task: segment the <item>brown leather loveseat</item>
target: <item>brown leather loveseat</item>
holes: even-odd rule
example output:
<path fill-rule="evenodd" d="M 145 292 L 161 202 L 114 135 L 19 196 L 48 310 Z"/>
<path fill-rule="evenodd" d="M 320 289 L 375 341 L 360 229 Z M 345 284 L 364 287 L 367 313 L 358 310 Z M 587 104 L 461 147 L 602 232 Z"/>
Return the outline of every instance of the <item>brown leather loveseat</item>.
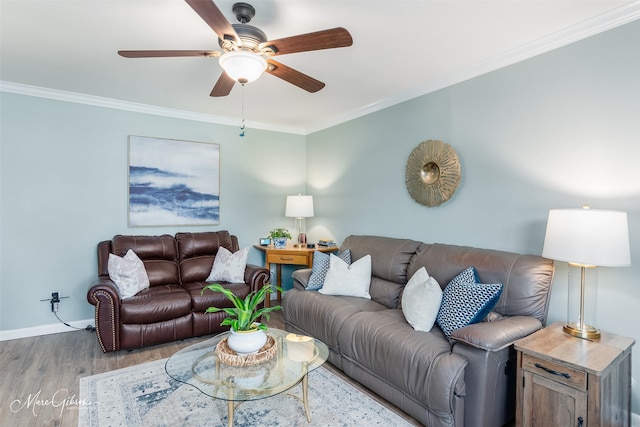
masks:
<path fill-rule="evenodd" d="M 293 272 L 294 289 L 287 291 L 282 302 L 286 329 L 296 333 L 313 336 L 327 344 L 330 350 L 329 361 L 349 376 L 405 411 L 425 425 L 431 427 L 500 427 L 512 419 L 515 412 L 515 354 L 512 343 L 542 328 L 546 321 L 549 296 L 554 269 L 552 261 L 538 256 L 483 249 L 374 236 L 349 236 L 344 241 L 340 251 L 348 249 L 353 262 L 370 254 L 372 275 L 369 292 L 372 299 L 350 296 L 325 295 L 316 291 L 304 290 L 313 272 L 309 268 Z M 403 291 L 409 279 L 423 266 L 443 289 L 462 271 L 471 266 L 475 267 L 480 283 L 503 284 L 502 292 L 492 312 L 483 321 L 455 329 L 448 338 L 436 322 L 429 332 L 415 331 L 403 316 Z M 450 305 L 466 306 L 466 300 L 460 299 Z"/>
<path fill-rule="evenodd" d="M 239 250 L 238 238 L 225 231 L 218 232 L 178 233 L 174 236 L 167 235 L 155 236 L 133 236 L 117 235 L 111 240 L 98 243 L 98 280 L 90 286 L 87 295 L 88 302 L 95 306 L 95 319 L 96 331 L 100 346 L 104 352 L 136 348 L 225 331 L 229 328 L 220 326 L 225 313 L 204 313 L 209 306 L 231 307 L 230 303 L 221 293 L 207 292 L 201 295 L 219 248 L 223 247 L 233 253 Z M 128 298 L 121 299 L 117 286 L 109 279 L 108 266 L 109 253 L 123 257 L 130 248 L 142 260 L 151 286 Z M 219 282 L 243 298 L 250 292 L 265 286 L 269 279 L 269 270 L 247 263 L 243 283 L 233 283 Z"/>

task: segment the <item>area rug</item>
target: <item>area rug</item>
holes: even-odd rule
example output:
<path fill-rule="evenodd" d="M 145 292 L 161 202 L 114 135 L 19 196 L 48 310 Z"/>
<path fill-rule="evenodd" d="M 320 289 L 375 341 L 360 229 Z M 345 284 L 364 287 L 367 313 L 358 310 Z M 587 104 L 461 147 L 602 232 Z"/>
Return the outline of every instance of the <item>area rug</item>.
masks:
<path fill-rule="evenodd" d="M 80 400 L 78 425 L 82 427 L 98 427 L 121 426 L 125 427 L 228 426 L 227 405 L 225 401 L 215 400 L 201 393 L 193 387 L 171 379 L 164 370 L 165 359 L 117 370 L 80 379 Z M 412 426 L 407 421 L 321 366 L 309 374 L 309 406 L 312 418 L 311 424 L 307 422 L 302 402 L 284 393 L 270 398 L 241 403 L 234 413 L 234 426 L 240 427 L 273 426 Z M 302 395 L 299 385 L 290 390 L 291 394 Z"/>

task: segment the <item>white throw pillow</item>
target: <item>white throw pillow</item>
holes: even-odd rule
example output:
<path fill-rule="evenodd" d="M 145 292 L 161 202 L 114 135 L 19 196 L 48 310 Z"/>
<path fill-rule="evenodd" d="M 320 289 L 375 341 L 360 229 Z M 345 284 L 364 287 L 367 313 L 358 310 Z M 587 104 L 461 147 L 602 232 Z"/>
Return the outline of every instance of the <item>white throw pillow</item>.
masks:
<path fill-rule="evenodd" d="M 330 266 L 328 271 L 322 288 L 317 292 L 327 295 L 333 295 L 352 296 L 370 299 L 369 289 L 371 280 L 371 256 L 367 255 L 348 265 L 338 257 L 331 253 L 330 258 Z"/>
<path fill-rule="evenodd" d="M 427 332 L 431 330 L 436 320 L 442 300 L 443 293 L 438 283 L 434 278 L 429 276 L 425 268 L 423 267 L 414 273 L 404 289 L 402 297 L 402 311 L 408 323 L 417 331 L 423 331 Z"/>
<path fill-rule="evenodd" d="M 118 288 L 121 298 L 127 298 L 133 296 L 143 289 L 149 288 L 150 283 L 143 263 L 135 253 L 130 248 L 123 258 L 111 253 L 110 252 L 108 262 L 108 271 L 110 279 L 115 283 Z"/>
<path fill-rule="evenodd" d="M 224 281 L 234 283 L 244 283 L 244 275 L 249 251 L 249 247 L 241 249 L 232 254 L 230 251 L 223 247 L 220 247 L 215 257 L 211 272 L 210 273 L 206 280 L 207 282 Z"/>

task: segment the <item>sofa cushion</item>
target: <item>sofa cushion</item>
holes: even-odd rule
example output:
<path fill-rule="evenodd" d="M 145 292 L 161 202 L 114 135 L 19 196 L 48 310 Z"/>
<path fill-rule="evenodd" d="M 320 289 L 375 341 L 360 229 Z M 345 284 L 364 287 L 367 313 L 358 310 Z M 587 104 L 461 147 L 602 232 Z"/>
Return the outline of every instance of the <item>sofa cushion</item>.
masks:
<path fill-rule="evenodd" d="M 194 313 L 201 313 L 205 312 L 207 308 L 212 307 L 225 308 L 229 308 L 233 307 L 233 303 L 226 298 L 222 293 L 208 290 L 202 291 L 202 289 L 209 283 L 203 282 L 192 282 L 183 284 L 184 289 L 189 293 L 192 303 L 192 309 Z M 240 283 L 228 284 L 226 283 L 221 285 L 231 291 L 242 300 L 249 294 L 250 288 L 246 283 Z"/>
<path fill-rule="evenodd" d="M 554 271 L 553 261 L 534 255 L 523 255 L 515 253 L 494 250 L 435 243 L 431 244 L 424 243 L 419 247 L 408 268 L 408 274 L 412 274 L 422 266 L 442 285 L 449 283 L 454 276 L 467 267 L 473 265 L 481 281 L 485 283 L 498 283 L 503 284 L 503 291 L 494 310 L 504 316 L 532 315 L 543 323 L 546 321 L 550 286 Z"/>
<path fill-rule="evenodd" d="M 224 247 L 220 247 L 215 257 L 211 271 L 206 280 L 208 282 L 215 282 L 220 281 L 240 283 L 240 282 L 244 282 L 244 275 L 249 251 L 248 247 L 239 250 L 234 253 L 232 253 Z"/>
<path fill-rule="evenodd" d="M 163 285 L 168 285 L 180 283 L 177 260 L 177 254 L 175 240 L 172 236 L 168 235 L 154 236 L 116 235 L 112 240 L 112 253 L 119 256 L 124 256 L 129 249 L 133 250 L 136 254 L 144 263 L 151 287 Z"/>
<path fill-rule="evenodd" d="M 112 252 L 117 255 L 122 256 L 130 249 L 134 251 L 142 261 L 149 259 L 175 261 L 177 257 L 177 252 L 174 237 L 167 234 L 158 236 L 136 235 L 117 235 L 112 238 Z"/>
<path fill-rule="evenodd" d="M 113 254 L 109 254 L 108 267 L 109 278 L 116 284 L 121 298 L 127 298 L 136 294 L 140 291 L 150 286 L 148 277 L 143 263 L 132 250 L 128 250 L 123 258 Z"/>
<path fill-rule="evenodd" d="M 233 246 L 233 242 L 230 233 L 226 230 L 213 232 L 204 232 L 192 233 L 186 232 L 176 233 L 175 237 L 180 261 L 190 258 L 206 255 L 216 255 L 218 248 L 223 247 L 231 252 L 237 250 Z"/>
<path fill-rule="evenodd" d="M 124 324 L 151 324 L 174 319 L 191 314 L 191 299 L 188 293 L 179 285 L 166 285 L 148 288 L 131 297 L 123 300 L 120 309 L 120 321 Z"/>
<path fill-rule="evenodd" d="M 410 276 L 407 272 L 408 266 L 421 242 L 413 241 L 415 240 L 375 236 L 350 235 L 344 241 L 341 248 L 350 250 L 352 261 L 356 260 L 368 254 L 372 257 L 372 278 L 369 293 L 373 300 L 390 308 L 396 308 L 403 288 Z"/>
<path fill-rule="evenodd" d="M 345 357 L 398 389 L 402 390 L 418 402 L 428 407 L 433 412 L 446 414 L 451 413 L 451 397 L 458 378 L 463 375 L 467 362 L 463 357 L 451 353 L 451 345 L 439 328 L 433 328 L 431 332 L 417 332 L 406 321 L 400 309 L 386 309 L 378 312 L 362 312 L 355 314 L 344 324 L 339 333 L 338 346 Z M 348 367 L 346 373 L 350 373 Z"/>
<path fill-rule="evenodd" d="M 224 248 L 233 253 L 238 250 L 237 241 L 225 230 L 214 232 L 186 232 L 176 233 L 175 237 L 178 250 L 181 282 L 186 283 L 201 281 L 205 281 L 208 276 L 211 272 L 215 257 L 219 248 Z"/>
<path fill-rule="evenodd" d="M 503 288 L 503 284 L 480 284 L 474 267 L 468 267 L 451 280 L 444 290 L 440 309 L 437 316 L 437 322 L 444 333 L 448 336 L 455 330 L 471 324 L 479 322 L 486 317 L 497 303 Z"/>
<path fill-rule="evenodd" d="M 402 311 L 408 323 L 417 331 L 430 331 L 434 324 L 441 305 L 442 297 L 442 291 L 439 284 L 434 278 L 429 276 L 425 268 L 423 266 L 413 275 L 405 287 L 403 294 L 402 307 Z"/>
<path fill-rule="evenodd" d="M 330 266 L 330 254 L 318 251 L 314 251 L 312 272 L 305 290 L 318 290 L 322 288 L 325 278 Z M 351 257 L 349 249 L 341 252 L 336 255 L 348 265 L 351 265 Z"/>
<path fill-rule="evenodd" d="M 351 235 L 345 239 L 342 246 L 342 250 L 350 249 L 352 261 L 362 258 L 366 255 L 370 255 L 372 260 L 372 275 L 393 282 L 404 285 L 407 281 L 407 267 L 420 243 L 412 240 L 375 236 L 365 236 Z"/>
<path fill-rule="evenodd" d="M 325 278 L 323 286 L 319 291 L 321 294 L 351 296 L 370 299 L 369 288 L 371 281 L 371 257 L 368 255 L 361 258 L 349 265 L 335 255 L 330 254 L 330 267 Z"/>
<path fill-rule="evenodd" d="M 142 347 L 164 343 L 170 340 L 172 341 L 185 339 L 193 336 L 191 314 L 174 319 L 155 323 L 121 323 L 119 328 L 120 346 L 121 349 L 129 349 Z"/>
<path fill-rule="evenodd" d="M 356 297 L 323 295 L 318 292 L 293 289 L 284 294 L 282 303 L 285 320 L 307 335 L 313 336 L 323 342 L 334 351 L 338 350 L 337 338 L 340 328 L 347 323 L 349 318 L 356 313 L 363 311 L 370 311 L 375 312 L 387 308 L 372 300 Z"/>

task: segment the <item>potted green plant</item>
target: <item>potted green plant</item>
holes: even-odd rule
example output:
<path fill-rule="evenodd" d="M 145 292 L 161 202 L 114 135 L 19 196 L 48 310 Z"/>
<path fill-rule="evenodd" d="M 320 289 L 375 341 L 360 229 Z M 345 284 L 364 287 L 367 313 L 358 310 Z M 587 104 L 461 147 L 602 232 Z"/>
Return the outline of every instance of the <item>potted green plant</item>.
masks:
<path fill-rule="evenodd" d="M 269 235 L 272 239 L 274 243 L 274 247 L 278 249 L 282 249 L 286 247 L 287 239 L 292 239 L 292 236 L 286 228 L 276 228 L 271 230 Z"/>
<path fill-rule="evenodd" d="M 221 322 L 221 326 L 231 326 L 230 333 L 227 343 L 232 350 L 241 355 L 252 354 L 257 352 L 266 343 L 267 339 L 265 332 L 268 329 L 266 325 L 257 321 L 263 316 L 267 321 L 270 316 L 270 312 L 281 309 L 281 306 L 267 307 L 257 308 L 272 291 L 272 285 L 267 285 L 256 291 L 251 292 L 243 299 L 237 296 L 231 291 L 216 283 L 206 286 L 201 290 L 201 295 L 207 290 L 221 293 L 233 304 L 234 308 L 225 308 L 211 307 L 207 308 L 206 313 L 225 312 L 228 316 Z"/>

